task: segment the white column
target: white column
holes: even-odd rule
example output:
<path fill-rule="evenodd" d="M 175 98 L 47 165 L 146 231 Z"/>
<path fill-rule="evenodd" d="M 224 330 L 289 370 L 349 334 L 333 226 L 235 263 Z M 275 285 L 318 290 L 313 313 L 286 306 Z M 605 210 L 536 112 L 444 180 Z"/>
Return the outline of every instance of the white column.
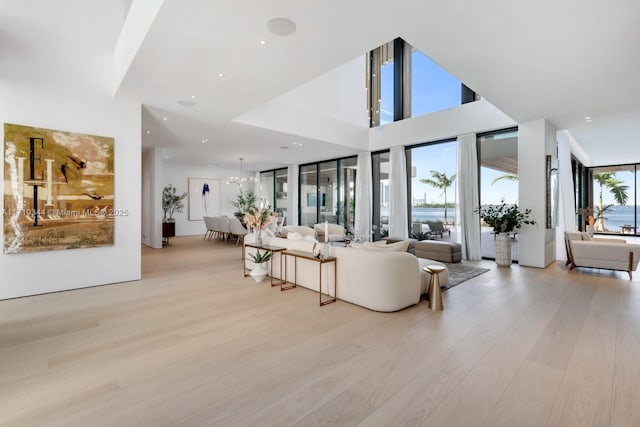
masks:
<path fill-rule="evenodd" d="M 556 129 L 545 119 L 539 119 L 519 124 L 518 143 L 519 209 L 531 209 L 537 225 L 524 225 L 518 232 L 519 248 L 519 265 L 544 268 L 555 260 L 555 230 L 546 228 L 546 154 L 555 155 L 555 137 Z"/>
<path fill-rule="evenodd" d="M 44 159 L 47 164 L 47 170 L 46 174 L 47 176 L 46 183 L 47 181 L 46 188 L 46 202 L 45 206 L 53 206 L 52 201 L 52 164 L 54 160 L 52 159 Z"/>

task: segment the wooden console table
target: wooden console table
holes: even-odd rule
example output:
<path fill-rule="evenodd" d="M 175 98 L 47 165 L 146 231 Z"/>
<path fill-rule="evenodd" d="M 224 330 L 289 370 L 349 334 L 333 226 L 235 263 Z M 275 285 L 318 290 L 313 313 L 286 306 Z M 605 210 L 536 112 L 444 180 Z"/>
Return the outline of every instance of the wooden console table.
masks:
<path fill-rule="evenodd" d="M 282 258 L 284 258 L 284 278 L 281 284 L 281 291 L 291 289 L 297 287 L 297 260 L 300 258 L 318 263 L 319 267 L 319 305 L 321 306 L 335 302 L 337 299 L 337 261 L 336 257 L 317 257 L 312 253 L 296 250 L 286 250 L 282 252 Z M 323 264 L 333 263 L 334 269 L 334 296 L 330 299 L 323 301 L 322 298 L 322 270 Z M 288 282 L 286 276 L 286 258 L 291 255 L 294 259 L 294 281 L 291 285 L 286 286 Z M 327 290 L 327 295 L 330 296 L 328 292 L 330 290 Z"/>
<path fill-rule="evenodd" d="M 243 262 L 243 276 L 246 277 L 248 276 L 247 272 L 246 261 L 246 247 L 254 248 L 258 250 L 263 250 L 271 253 L 270 264 L 270 269 L 269 274 L 271 287 L 281 285 L 283 280 L 274 283 L 273 276 L 273 261 L 275 253 L 282 252 L 286 250 L 286 248 L 277 246 L 267 245 L 268 244 L 259 245 L 255 243 L 244 243 L 243 246 L 242 260 Z M 281 271 L 280 275 L 282 276 L 282 255 L 281 258 Z"/>

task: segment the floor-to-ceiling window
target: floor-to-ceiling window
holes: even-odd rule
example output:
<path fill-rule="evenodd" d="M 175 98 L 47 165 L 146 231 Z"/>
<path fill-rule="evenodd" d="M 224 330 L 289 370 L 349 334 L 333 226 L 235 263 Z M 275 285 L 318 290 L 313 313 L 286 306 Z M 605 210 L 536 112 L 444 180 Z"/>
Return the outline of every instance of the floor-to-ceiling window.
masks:
<path fill-rule="evenodd" d="M 277 213 L 282 215 L 286 218 L 287 214 L 288 184 L 288 168 L 283 168 L 275 171 L 275 198 L 274 211 Z"/>
<path fill-rule="evenodd" d="M 260 185 L 259 204 L 262 205 L 268 206 L 272 209 L 275 209 L 274 200 L 274 171 L 266 171 L 260 173 Z"/>
<path fill-rule="evenodd" d="M 408 190 L 410 206 L 409 231 L 410 236 L 422 240 L 427 238 L 432 228 L 437 227 L 439 233 L 442 227 L 447 230 L 446 234 L 449 238 L 457 223 L 456 213 L 457 187 L 457 140 L 446 140 L 409 147 L 406 150 L 409 177 Z M 438 234 L 442 239 L 444 236 Z"/>
<path fill-rule="evenodd" d="M 619 166 L 609 166 L 590 168 L 593 206 L 593 217 L 592 224 L 595 232 L 601 233 L 628 234 L 637 234 L 636 207 L 636 165 L 621 165 Z"/>
<path fill-rule="evenodd" d="M 480 202 L 481 206 L 500 204 L 504 201 L 507 204 L 518 204 L 518 138 L 517 129 L 509 129 L 501 131 L 478 135 L 480 176 Z M 495 258 L 495 249 L 494 236 L 491 228 L 481 223 L 481 251 L 484 258 Z M 518 234 L 512 234 L 512 257 L 513 261 L 518 261 Z"/>
<path fill-rule="evenodd" d="M 312 164 L 300 166 L 299 173 L 299 184 L 300 188 L 299 195 L 299 208 L 300 213 L 299 224 L 305 226 L 312 226 L 318 222 L 318 203 L 317 199 L 318 195 L 318 166 L 317 162 Z"/>
<path fill-rule="evenodd" d="M 300 225 L 311 226 L 317 223 L 327 221 L 331 223 L 343 225 L 348 230 L 353 229 L 353 208 L 349 209 L 349 203 L 354 203 L 355 197 L 355 180 L 357 157 L 352 157 L 343 158 L 304 165 L 300 166 L 300 195 L 299 199 L 300 213 Z"/>
<path fill-rule="evenodd" d="M 384 151 L 382 152 L 372 153 L 372 174 L 373 214 L 372 219 L 373 229 L 373 239 L 378 240 L 382 237 L 387 237 L 389 229 L 389 203 L 390 199 L 389 188 L 389 173 L 390 151 Z M 370 236 L 359 236 L 366 239 Z"/>
<path fill-rule="evenodd" d="M 398 38 L 369 52 L 367 56 L 366 78 L 367 86 L 367 106 L 371 127 L 379 126 L 401 120 L 455 107 L 465 103 L 474 101 L 479 98 L 472 90 L 463 84 L 424 54 L 400 38 Z"/>
<path fill-rule="evenodd" d="M 340 196 L 341 194 L 339 209 L 338 224 L 343 225 L 348 231 L 352 231 L 354 227 L 355 217 L 355 186 L 357 171 L 357 157 L 351 157 L 340 160 L 340 174 L 341 178 L 340 191 Z"/>

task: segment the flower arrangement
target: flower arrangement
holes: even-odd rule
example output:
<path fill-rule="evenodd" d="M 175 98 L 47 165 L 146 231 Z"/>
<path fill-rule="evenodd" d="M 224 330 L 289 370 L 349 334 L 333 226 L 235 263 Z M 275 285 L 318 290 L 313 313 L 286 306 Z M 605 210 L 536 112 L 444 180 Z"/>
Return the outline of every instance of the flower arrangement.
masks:
<path fill-rule="evenodd" d="M 254 230 L 257 231 L 264 230 L 271 222 L 274 216 L 273 212 L 268 207 L 266 208 L 252 209 L 244 215 L 244 219 L 246 224 Z"/>
<path fill-rule="evenodd" d="M 533 225 L 537 223 L 534 220 L 531 215 L 531 209 L 525 209 L 524 211 L 520 211 L 517 205 L 518 204 L 508 205 L 504 201 L 499 205 L 489 205 L 476 210 L 480 215 L 485 224 L 492 227 L 495 233 L 511 232 L 525 224 Z"/>

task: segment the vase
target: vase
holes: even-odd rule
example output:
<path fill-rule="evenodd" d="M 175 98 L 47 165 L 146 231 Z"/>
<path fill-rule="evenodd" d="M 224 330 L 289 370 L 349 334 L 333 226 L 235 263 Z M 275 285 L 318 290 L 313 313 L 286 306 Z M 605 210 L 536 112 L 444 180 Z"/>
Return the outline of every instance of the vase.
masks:
<path fill-rule="evenodd" d="M 256 244 L 259 246 L 263 245 L 262 244 L 262 236 L 261 229 L 259 229 L 257 230 L 256 239 Z"/>
<path fill-rule="evenodd" d="M 501 267 L 510 267 L 512 262 L 511 251 L 511 241 L 508 232 L 501 232 L 496 235 L 495 242 L 495 260 L 497 265 Z"/>
<path fill-rule="evenodd" d="M 257 264 L 255 268 L 249 273 L 253 278 L 258 283 L 263 281 L 267 275 L 268 271 L 266 266 L 266 262 L 262 262 L 264 263 Z"/>

